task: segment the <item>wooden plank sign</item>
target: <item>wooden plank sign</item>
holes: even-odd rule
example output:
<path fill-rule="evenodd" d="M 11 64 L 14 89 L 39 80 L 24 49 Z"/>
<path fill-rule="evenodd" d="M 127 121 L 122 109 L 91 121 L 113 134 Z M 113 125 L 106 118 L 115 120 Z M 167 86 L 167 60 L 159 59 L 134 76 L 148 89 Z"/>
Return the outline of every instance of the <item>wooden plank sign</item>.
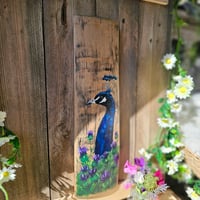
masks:
<path fill-rule="evenodd" d="M 170 0 L 143 0 L 143 1 L 157 4 L 164 5 L 168 5 L 169 1 Z"/>
<path fill-rule="evenodd" d="M 91 195 L 93 196 L 106 191 L 106 196 L 108 193 L 108 189 L 112 190 L 117 185 L 118 175 L 119 143 L 119 98 L 118 91 L 119 85 L 118 76 L 119 68 L 118 64 L 119 44 L 119 29 L 116 23 L 112 21 L 93 17 L 88 17 L 74 16 L 74 57 L 75 73 L 74 77 L 75 85 L 75 143 L 74 147 L 75 149 L 75 178 L 76 182 L 75 187 L 76 195 L 80 197 Z"/>

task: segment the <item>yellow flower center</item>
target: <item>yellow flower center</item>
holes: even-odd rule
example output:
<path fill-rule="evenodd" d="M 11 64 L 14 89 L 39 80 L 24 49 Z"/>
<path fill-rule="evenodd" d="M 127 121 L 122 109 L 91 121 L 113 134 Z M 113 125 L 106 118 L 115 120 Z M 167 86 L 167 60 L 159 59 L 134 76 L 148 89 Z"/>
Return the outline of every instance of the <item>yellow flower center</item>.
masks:
<path fill-rule="evenodd" d="M 182 82 L 187 85 L 188 84 L 190 84 L 190 80 L 188 79 L 183 79 Z"/>
<path fill-rule="evenodd" d="M 6 177 L 10 176 L 9 175 L 9 173 L 10 172 L 7 171 L 3 172 L 3 176 Z"/>
<path fill-rule="evenodd" d="M 185 93 L 187 92 L 187 88 L 183 86 L 179 88 L 179 91 L 184 94 Z"/>
<path fill-rule="evenodd" d="M 167 123 L 170 121 L 167 119 L 162 119 L 162 122 Z"/>
<path fill-rule="evenodd" d="M 171 64 L 171 59 L 169 58 L 168 57 L 165 61 L 166 64 Z"/>
<path fill-rule="evenodd" d="M 192 192 L 191 195 L 191 197 L 197 198 L 199 196 L 195 193 L 197 192 Z"/>
<path fill-rule="evenodd" d="M 179 105 L 178 104 L 175 104 L 174 103 L 173 108 L 178 109 L 179 107 Z"/>
<path fill-rule="evenodd" d="M 175 97 L 176 96 L 172 93 L 170 93 L 167 95 L 169 99 L 174 99 Z"/>

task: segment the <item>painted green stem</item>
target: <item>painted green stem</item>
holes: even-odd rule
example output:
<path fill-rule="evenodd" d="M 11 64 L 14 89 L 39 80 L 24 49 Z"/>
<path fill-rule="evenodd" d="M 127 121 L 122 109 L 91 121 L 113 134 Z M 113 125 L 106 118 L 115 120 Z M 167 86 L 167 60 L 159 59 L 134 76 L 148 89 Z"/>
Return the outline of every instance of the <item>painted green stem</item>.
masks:
<path fill-rule="evenodd" d="M 0 184 L 0 188 L 4 195 L 5 199 L 5 200 L 9 200 L 7 191 L 6 191 L 4 187 Z"/>

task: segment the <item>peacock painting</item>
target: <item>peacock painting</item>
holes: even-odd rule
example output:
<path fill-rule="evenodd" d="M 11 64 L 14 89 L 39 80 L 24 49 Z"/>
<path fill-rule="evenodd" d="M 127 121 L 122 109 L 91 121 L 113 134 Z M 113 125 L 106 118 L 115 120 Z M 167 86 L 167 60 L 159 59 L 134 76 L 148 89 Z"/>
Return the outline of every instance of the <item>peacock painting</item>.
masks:
<path fill-rule="evenodd" d="M 87 137 L 91 146 L 89 147 L 82 145 L 79 146 L 79 157 L 81 165 L 81 169 L 77 176 L 77 196 L 87 196 L 91 194 L 95 194 L 106 190 L 116 185 L 117 184 L 118 166 L 119 154 L 118 137 L 118 133 L 114 131 L 114 124 L 116 107 L 115 105 L 115 101 L 112 95 L 112 91 L 109 84 L 110 80 L 116 80 L 116 77 L 112 75 L 106 75 L 102 78 L 107 82 L 107 89 L 98 93 L 93 99 L 87 101 L 86 105 L 88 106 L 94 104 L 105 107 L 105 113 L 100 122 L 96 134 L 91 131 L 88 132 Z"/>
<path fill-rule="evenodd" d="M 106 107 L 106 111 L 105 114 L 102 119 L 98 129 L 96 138 L 95 147 L 95 154 L 101 155 L 105 152 L 109 152 L 111 149 L 111 145 L 113 141 L 113 128 L 114 124 L 115 108 L 115 102 L 112 95 L 111 94 L 111 89 L 107 89 L 106 91 L 103 91 L 97 94 L 94 99 L 88 101 L 88 105 L 95 103 Z"/>

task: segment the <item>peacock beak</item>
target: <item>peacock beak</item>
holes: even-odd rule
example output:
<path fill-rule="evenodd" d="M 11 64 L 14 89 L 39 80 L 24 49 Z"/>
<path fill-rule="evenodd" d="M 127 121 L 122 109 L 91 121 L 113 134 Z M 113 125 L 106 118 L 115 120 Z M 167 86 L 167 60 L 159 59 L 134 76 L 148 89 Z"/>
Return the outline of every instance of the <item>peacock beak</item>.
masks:
<path fill-rule="evenodd" d="M 90 105 L 95 103 L 95 99 L 93 99 L 89 100 L 86 104 L 86 105 Z"/>

